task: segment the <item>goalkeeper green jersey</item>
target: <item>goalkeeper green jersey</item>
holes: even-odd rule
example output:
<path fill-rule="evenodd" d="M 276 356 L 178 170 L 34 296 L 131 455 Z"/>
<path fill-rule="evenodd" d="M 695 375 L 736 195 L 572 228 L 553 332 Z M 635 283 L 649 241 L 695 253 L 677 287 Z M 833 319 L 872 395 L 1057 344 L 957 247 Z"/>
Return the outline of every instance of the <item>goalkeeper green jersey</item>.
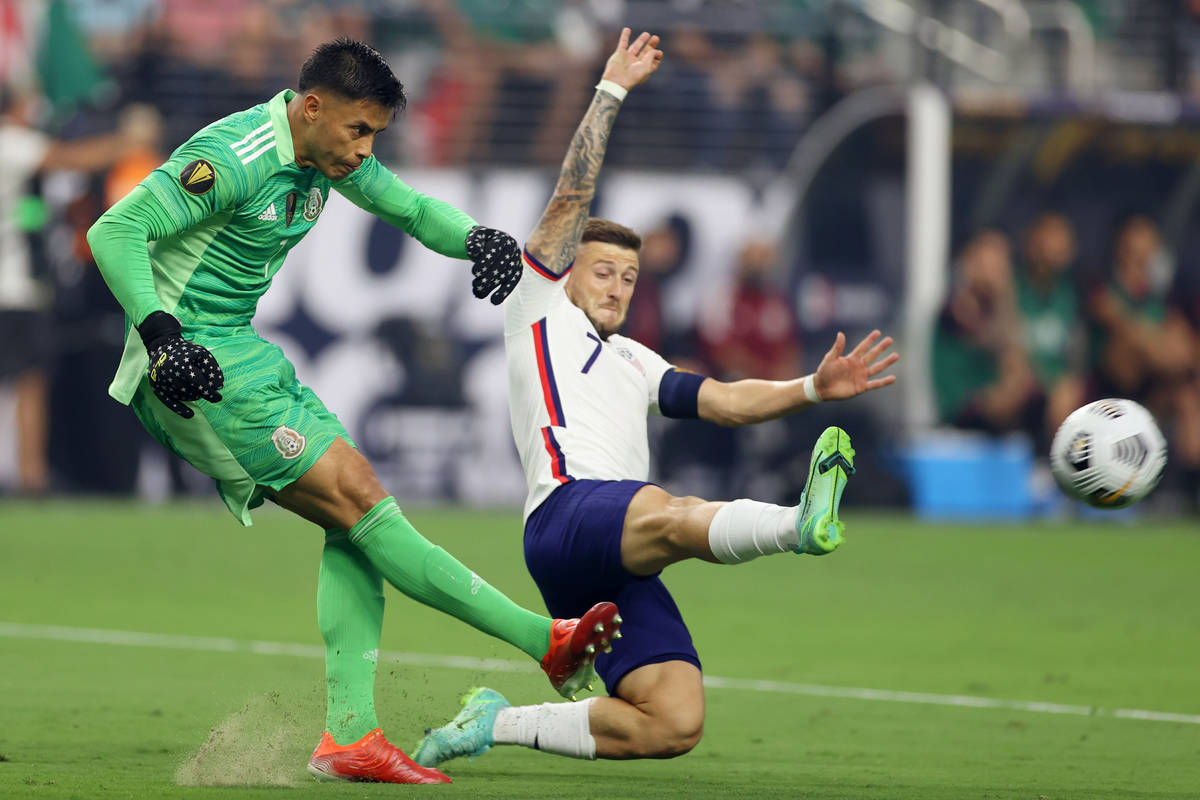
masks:
<path fill-rule="evenodd" d="M 137 325 L 156 309 L 178 316 L 185 334 L 219 335 L 219 331 L 249 325 L 258 303 L 287 255 L 319 219 L 332 187 L 359 206 L 408 232 L 432 250 L 451 257 L 466 258 L 465 239 L 475 222 L 461 210 L 412 190 L 372 156 L 342 180 L 333 182 L 315 168 L 297 166 L 286 106 L 295 93 L 286 89 L 267 102 L 216 121 L 195 134 L 135 189 L 101 217 L 87 235 L 99 268 L 127 315 L 127 326 Z M 131 328 L 127 333 L 124 353 L 109 392 L 118 401 L 129 403 L 146 371 L 147 357 L 138 333 Z"/>

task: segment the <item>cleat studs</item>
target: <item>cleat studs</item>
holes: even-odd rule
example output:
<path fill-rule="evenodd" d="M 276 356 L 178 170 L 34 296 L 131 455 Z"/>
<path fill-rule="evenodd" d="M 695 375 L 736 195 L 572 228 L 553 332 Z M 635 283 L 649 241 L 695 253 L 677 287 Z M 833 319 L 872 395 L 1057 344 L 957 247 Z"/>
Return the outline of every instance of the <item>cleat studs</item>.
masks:
<path fill-rule="evenodd" d="M 585 648 L 585 653 L 590 655 L 595 653 L 596 647 L 592 644 L 588 644 Z"/>
<path fill-rule="evenodd" d="M 593 686 L 590 682 L 586 687 L 588 691 L 593 691 Z"/>
<path fill-rule="evenodd" d="M 604 653 L 611 653 L 612 651 L 612 647 L 610 646 L 606 648 L 605 647 Z"/>
<path fill-rule="evenodd" d="M 594 628 L 594 633 L 603 633 L 605 629 L 603 623 L 597 623 Z"/>
<path fill-rule="evenodd" d="M 572 702 L 576 701 L 577 699 L 576 695 L 570 695 L 569 698 Z"/>
<path fill-rule="evenodd" d="M 614 633 L 612 639 L 615 640 L 622 638 L 623 634 L 619 631 L 615 632 Z"/>
<path fill-rule="evenodd" d="M 619 614 L 614 616 L 613 622 L 619 624 L 623 622 L 622 618 Z"/>

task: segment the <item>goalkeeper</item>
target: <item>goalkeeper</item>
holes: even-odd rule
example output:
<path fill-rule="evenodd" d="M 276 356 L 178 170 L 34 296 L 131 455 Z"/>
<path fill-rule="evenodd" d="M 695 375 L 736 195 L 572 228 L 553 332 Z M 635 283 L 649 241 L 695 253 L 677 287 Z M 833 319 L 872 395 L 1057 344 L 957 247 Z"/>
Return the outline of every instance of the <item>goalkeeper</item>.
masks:
<path fill-rule="evenodd" d="M 880 376 L 899 356 L 885 353 L 893 341 L 876 330 L 848 353 L 841 333 L 813 375 L 788 381 L 745 380 L 729 383 L 673 369 L 661 356 L 637 342 L 618 335 L 637 281 L 639 237 L 627 227 L 587 216 L 606 145 L 623 97 L 652 73 L 659 63 L 658 38 L 643 34 L 631 44 L 625 28 L 565 158 L 555 192 L 525 247 L 526 275 L 504 307 L 511 422 L 529 486 L 524 537 L 525 561 L 552 613 L 584 608 L 598 596 L 616 598 L 628 618 L 621 640 L 595 663 L 610 695 L 572 704 L 558 703 L 512 707 L 495 689 L 479 688 L 469 692 L 458 715 L 448 725 L 428 731 L 413 757 L 430 767 L 456 757 L 479 755 L 498 744 L 515 744 L 576 758 L 666 758 L 689 752 L 700 739 L 704 718 L 704 694 L 699 658 L 678 608 L 658 575 L 669 564 L 692 558 L 720 564 L 740 564 L 763 555 L 784 553 L 827 554 L 843 541 L 838 506 L 855 458 L 848 435 L 837 427 L 827 428 L 814 447 L 803 497 L 798 506 L 784 507 L 742 498 L 725 503 L 672 495 L 648 481 L 647 411 L 737 426 L 798 412 L 821 400 L 845 399 L 894 383 L 894 375 Z"/>
<path fill-rule="evenodd" d="M 217 121 L 197 133 L 88 231 L 88 240 L 106 282 L 126 312 L 129 329 L 121 362 L 109 392 L 132 409 L 156 440 L 213 478 L 228 509 L 245 525 L 252 524 L 249 511 L 268 498 L 326 530 L 317 590 L 318 622 L 326 647 L 328 701 L 326 729 L 308 767 L 319 778 L 410 783 L 449 782 L 438 770 L 419 767 L 386 740 L 378 727 L 373 692 L 384 605 L 382 582 L 525 651 L 540 662 L 557 690 L 569 696 L 590 679 L 595 650 L 605 648 L 621 622 L 612 603 L 599 603 L 579 620 L 551 620 L 518 606 L 412 528 L 337 419 L 297 377 L 280 349 L 257 336 L 250 324 L 258 302 L 288 253 L 318 221 L 331 188 L 445 256 L 473 260 L 474 294 L 500 304 L 522 277 L 519 249 L 508 234 L 478 225 L 462 211 L 410 189 L 371 155 L 375 138 L 405 104 L 404 90 L 378 52 L 359 42 L 343 39 L 318 46 L 299 72 L 298 91 L 284 90 L 267 102 Z"/>

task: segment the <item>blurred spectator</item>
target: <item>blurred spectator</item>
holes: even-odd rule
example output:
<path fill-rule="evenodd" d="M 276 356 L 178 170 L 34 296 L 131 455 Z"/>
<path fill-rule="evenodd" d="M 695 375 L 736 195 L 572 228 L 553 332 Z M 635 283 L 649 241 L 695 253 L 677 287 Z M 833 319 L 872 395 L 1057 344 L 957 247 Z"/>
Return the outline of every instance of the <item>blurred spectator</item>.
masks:
<path fill-rule="evenodd" d="M 762 239 L 752 239 L 744 244 L 739 254 L 733 287 L 720 293 L 700 317 L 698 332 L 703 355 L 712 368 L 714 377 L 726 380 L 752 378 L 787 380 L 800 376 L 801 356 L 797 326 L 789 296 L 771 282 L 771 273 L 776 264 L 777 256 L 774 246 Z"/>
<path fill-rule="evenodd" d="M 1179 90 L 1194 102 L 1200 102 L 1200 0 L 1184 0 L 1176 33 L 1176 38 L 1183 74 L 1179 76 Z"/>
<path fill-rule="evenodd" d="M 1017 302 L 1022 324 L 1025 351 L 1038 383 L 1038 389 L 1045 397 L 1046 412 L 1044 426 L 1032 432 L 1044 452 L 1053 434 L 1066 416 L 1082 404 L 1085 393 L 1084 369 L 1086 338 L 1077 290 L 1070 272 L 1076 257 L 1075 234 L 1070 222 L 1061 214 L 1048 212 L 1036 217 L 1026 236 L 1024 255 L 1016 278 Z"/>
<path fill-rule="evenodd" d="M 708 153 L 708 157 L 719 156 L 712 166 L 731 166 L 765 161 L 767 165 L 778 167 L 784 163 L 797 143 L 809 113 L 810 103 L 807 85 L 785 60 L 785 50 L 780 41 L 765 33 L 756 33 L 749 36 L 731 57 L 727 66 L 713 73 L 718 114 L 711 123 L 716 129 L 720 145 Z M 731 156 L 739 156 L 731 164 Z"/>
<path fill-rule="evenodd" d="M 54 140 L 33 128 L 38 97 L 0 87 L 0 339 L 11 345 L 0 349 L 0 380 L 15 382 L 19 490 L 26 493 L 42 493 L 50 486 L 47 453 L 48 419 L 47 369 L 53 354 L 54 329 L 50 315 L 52 292 L 49 284 L 38 271 L 27 237 L 46 223 L 44 207 L 37 198 L 25 195 L 28 182 L 35 174 L 47 170 L 78 170 L 88 172 L 106 168 L 145 140 L 133 121 L 116 133 L 63 142 Z"/>
<path fill-rule="evenodd" d="M 444 159 L 451 164 L 471 160 L 529 158 L 544 165 L 559 162 L 564 144 L 570 136 L 599 52 L 596 35 L 575 5 L 542 0 L 424 0 L 447 46 L 441 71 L 434 79 L 439 88 L 433 101 L 453 106 L 429 113 L 444 124 Z M 513 138 L 499 138 L 506 132 Z"/>
<path fill-rule="evenodd" d="M 104 85 L 104 75 L 93 59 L 84 34 L 81 30 L 67 0 L 49 0 L 45 2 L 23 2 L 19 0 L 0 0 L 0 85 L 27 91 L 35 87 L 46 103 L 46 114 L 61 120 L 70 111 L 95 97 Z"/>
<path fill-rule="evenodd" d="M 1002 233 L 986 230 L 968 241 L 959 258 L 949 298 L 940 315 L 934 335 L 933 360 L 934 381 L 941 422 L 958 427 L 994 433 L 1041 429 L 1044 403 L 1037 391 L 1036 378 L 1024 352 L 1009 242 Z"/>
<path fill-rule="evenodd" d="M 27 87 L 35 81 L 34 64 L 39 47 L 38 34 L 45 11 L 43 4 L 37 4 L 15 0 L 0 0 L 0 86 Z"/>
<path fill-rule="evenodd" d="M 803 374 L 797 324 L 789 295 L 774 283 L 772 274 L 779 262 L 775 245 L 761 238 L 750 238 L 738 252 L 733 285 L 724 287 L 704 305 L 698 317 L 697 332 L 701 358 L 706 364 L 708 373 L 723 381 L 751 378 L 788 381 Z M 812 444 L 795 445 L 805 439 L 814 415 L 808 412 L 744 428 L 689 428 L 694 441 L 688 444 L 697 464 L 709 469 L 725 493 L 752 490 L 777 502 L 790 501 L 805 479 L 793 465 Z"/>
<path fill-rule="evenodd" d="M 160 0 L 69 0 L 69 6 L 75 20 L 86 37 L 91 54 L 111 70 L 121 73 L 146 45 L 152 26 L 156 19 L 161 5 Z"/>
<path fill-rule="evenodd" d="M 226 59 L 231 42 L 241 29 L 246 13 L 253 5 L 247 0 L 206 0 L 202 3 L 191 0 L 160 0 L 162 9 L 156 23 L 156 34 L 173 57 L 201 65 L 217 66 Z"/>
<path fill-rule="evenodd" d="M 128 193 L 143 179 L 167 159 L 161 149 L 162 131 L 162 118 L 153 107 L 142 105 L 130 105 L 121 111 L 121 129 L 132 134 L 121 155 L 114 162 L 104 178 L 103 205 L 101 212 L 114 204 Z M 84 227 L 89 227 L 96 220 L 90 220 Z"/>
<path fill-rule="evenodd" d="M 679 358 L 691 358 L 693 349 L 683 342 L 681 333 L 671 330 L 666 318 L 664 303 L 664 294 L 668 284 L 684 270 L 690 243 L 690 228 L 686 218 L 673 214 L 660 224 L 643 235 L 639 257 L 640 265 L 636 292 L 630 306 L 622 333 L 665 355 L 675 364 Z"/>
<path fill-rule="evenodd" d="M 687 165 L 716 166 L 725 158 L 724 150 L 731 133 L 729 129 L 733 88 L 721 95 L 715 83 L 728 57 L 716 48 L 706 32 L 685 23 L 664 38 L 663 47 L 668 54 L 648 96 L 652 101 L 642 111 L 648 120 L 640 126 L 646 134 L 657 133 L 658 139 L 647 139 L 647 143 L 659 149 L 665 162 L 675 166 Z"/>
<path fill-rule="evenodd" d="M 1134 216 L 1119 225 L 1114 242 L 1110 275 L 1105 283 L 1092 292 L 1088 305 L 1093 327 L 1092 341 L 1096 397 L 1126 397 L 1144 404 L 1162 424 L 1174 427 L 1168 435 L 1176 468 L 1184 474 L 1191 503 L 1200 502 L 1200 345 L 1183 309 L 1175 305 L 1171 292 L 1172 275 L 1156 224 L 1144 216 Z"/>
<path fill-rule="evenodd" d="M 140 454 L 152 441 L 122 405 L 107 401 L 107 387 L 125 344 L 125 315 L 95 267 L 85 233 L 104 210 L 122 197 L 166 158 L 159 145 L 162 122 L 156 110 L 148 106 L 126 106 L 119 115 L 120 127 L 129 138 L 128 146 L 108 170 L 89 180 L 57 180 L 54 185 L 54 215 L 45 236 L 59 244 L 50 250 L 55 283 L 55 308 L 56 351 L 50 386 L 50 459 L 55 490 L 126 494 L 136 487 Z M 173 486 L 184 486 L 179 458 L 169 457 L 163 475 L 170 475 Z M 87 458 L 79 458 L 79 442 L 89 442 Z"/>

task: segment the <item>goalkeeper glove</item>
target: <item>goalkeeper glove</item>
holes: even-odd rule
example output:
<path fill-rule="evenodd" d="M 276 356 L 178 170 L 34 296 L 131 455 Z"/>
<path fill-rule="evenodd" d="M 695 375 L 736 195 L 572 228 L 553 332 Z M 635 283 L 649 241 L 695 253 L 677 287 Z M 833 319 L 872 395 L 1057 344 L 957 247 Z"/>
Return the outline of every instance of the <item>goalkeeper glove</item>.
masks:
<path fill-rule="evenodd" d="M 214 356 L 205 348 L 182 338 L 180 320 L 165 312 L 155 310 L 137 328 L 149 356 L 149 382 L 154 393 L 167 408 L 188 420 L 195 414 L 184 402 L 202 399 L 215 403 L 223 399 L 218 390 L 224 385 L 223 373 Z"/>
<path fill-rule="evenodd" d="M 474 277 L 472 288 L 474 296 L 481 299 L 491 293 L 491 302 L 497 306 L 506 299 L 520 279 L 523 269 L 520 249 L 513 237 L 502 231 L 477 225 L 469 232 L 466 242 L 466 250 L 474 265 L 472 271 Z"/>

